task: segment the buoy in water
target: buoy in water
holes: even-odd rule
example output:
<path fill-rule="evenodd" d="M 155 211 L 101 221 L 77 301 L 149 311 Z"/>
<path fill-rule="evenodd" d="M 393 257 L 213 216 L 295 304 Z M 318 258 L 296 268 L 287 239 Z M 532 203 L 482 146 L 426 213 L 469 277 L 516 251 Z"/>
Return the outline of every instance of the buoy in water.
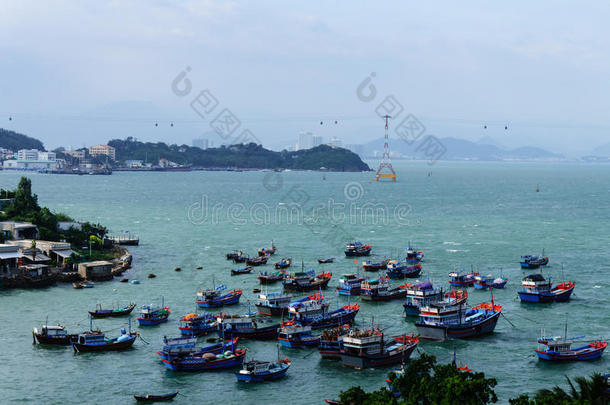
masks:
<path fill-rule="evenodd" d="M 179 267 L 175 267 L 175 269 L 173 270 L 177 271 L 181 271 L 181 268 Z"/>
<path fill-rule="evenodd" d="M 150 273 L 146 276 L 150 279 L 155 278 L 156 276 L 155 274 L 151 273 Z"/>
<path fill-rule="evenodd" d="M 129 281 L 128 278 L 123 278 L 119 280 L 121 281 L 119 282 L 123 282 L 124 283 Z"/>
<path fill-rule="evenodd" d="M 137 285 L 135 284 L 139 284 L 141 283 L 137 280 L 133 280 L 132 279 L 131 284 Z"/>
<path fill-rule="evenodd" d="M 196 269 L 199 270 L 203 269 L 203 267 L 201 266 L 197 266 Z"/>

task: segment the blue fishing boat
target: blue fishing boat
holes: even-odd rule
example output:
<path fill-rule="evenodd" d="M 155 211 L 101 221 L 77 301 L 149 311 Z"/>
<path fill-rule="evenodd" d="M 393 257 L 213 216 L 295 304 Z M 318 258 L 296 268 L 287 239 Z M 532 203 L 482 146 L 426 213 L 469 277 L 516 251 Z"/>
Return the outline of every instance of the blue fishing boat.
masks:
<path fill-rule="evenodd" d="M 374 368 L 387 366 L 407 361 L 419 342 L 418 337 L 411 335 L 406 335 L 397 337 L 390 340 L 385 340 L 383 332 L 378 330 L 362 331 L 353 330 L 343 338 L 343 346 L 340 352 L 341 360 L 344 366 L 357 369 Z"/>
<path fill-rule="evenodd" d="M 362 291 L 361 284 L 365 279 L 364 277 L 360 277 L 352 273 L 347 273 L 342 276 L 339 280 L 338 284 L 337 289 L 338 294 L 352 296 L 356 295 L 360 295 Z"/>
<path fill-rule="evenodd" d="M 419 316 L 420 308 L 439 302 L 443 300 L 443 292 L 442 288 L 437 288 L 433 287 L 432 283 L 428 281 L 407 286 L 406 291 L 407 289 L 406 300 L 404 304 L 403 304 L 405 316 Z"/>
<path fill-rule="evenodd" d="M 211 289 L 197 292 L 197 297 L 196 302 L 199 307 L 204 308 L 216 308 L 228 305 L 237 304 L 242 294 L 242 290 L 232 290 L 226 293 L 222 293 L 228 288 L 226 286 L 221 284 Z"/>
<path fill-rule="evenodd" d="M 217 330 L 216 316 L 208 313 L 203 314 L 191 313 L 180 318 L 179 329 L 181 334 L 185 336 L 204 336 Z"/>
<path fill-rule="evenodd" d="M 563 302 L 568 301 L 575 287 L 575 283 L 571 281 L 563 282 L 554 287 L 552 286 L 551 279 L 546 280 L 541 274 L 532 274 L 522 279 L 522 288 L 518 293 L 519 296 L 522 302 L 533 303 Z"/>
<path fill-rule="evenodd" d="M 320 335 L 312 335 L 312 330 L 311 326 L 304 326 L 297 322 L 291 321 L 283 322 L 278 332 L 278 340 L 282 346 L 292 348 L 317 347 L 320 341 Z"/>
<path fill-rule="evenodd" d="M 234 250 L 231 252 L 226 254 L 226 259 L 229 260 L 233 260 L 236 258 L 242 257 L 243 256 L 243 252 L 238 250 Z"/>
<path fill-rule="evenodd" d="M 189 356 L 202 356 L 207 353 L 212 353 L 218 355 L 229 351 L 233 352 L 237 347 L 239 339 L 235 338 L 228 340 L 219 342 L 212 345 L 200 347 L 196 346 L 197 342 L 197 338 L 164 338 L 161 351 L 157 352 L 161 360 L 170 360 L 176 358 L 183 358 Z"/>
<path fill-rule="evenodd" d="M 475 278 L 481 274 L 472 271 L 469 273 L 462 272 L 458 272 L 454 271 L 449 273 L 449 281 L 448 281 L 451 286 L 458 287 L 470 287 L 474 285 Z"/>
<path fill-rule="evenodd" d="M 549 262 L 549 258 L 544 256 L 544 248 L 541 256 L 527 255 L 521 256 L 520 262 L 521 268 L 526 269 L 536 269 L 542 266 L 546 266 Z"/>
<path fill-rule="evenodd" d="M 474 276 L 474 282 L 473 284 L 475 289 L 482 290 L 486 290 L 489 288 L 500 289 L 504 288 L 509 279 L 502 277 L 495 278 L 490 275 L 482 276 L 484 275 Z"/>
<path fill-rule="evenodd" d="M 289 305 L 293 297 L 291 294 L 287 294 L 280 292 L 272 292 L 270 293 L 263 293 L 259 294 L 256 306 L 259 314 L 270 316 L 282 316 L 287 314 Z"/>
<path fill-rule="evenodd" d="M 273 266 L 277 269 L 285 269 L 291 266 L 292 262 L 292 258 L 284 258 L 277 262 Z"/>
<path fill-rule="evenodd" d="M 252 272 L 253 268 L 254 267 L 249 266 L 248 267 L 237 269 L 231 269 L 231 275 L 237 275 L 248 274 Z"/>
<path fill-rule="evenodd" d="M 200 355 L 196 353 L 192 355 L 188 355 L 181 357 L 177 357 L 169 359 L 161 359 L 165 367 L 173 371 L 207 371 L 233 368 L 241 366 L 246 354 L 246 349 L 237 349 L 233 351 L 229 350 L 221 354 L 207 353 Z"/>
<path fill-rule="evenodd" d="M 348 257 L 356 257 L 369 256 L 371 252 L 372 248 L 370 245 L 365 245 L 358 241 L 356 241 L 347 243 L 344 254 Z"/>
<path fill-rule="evenodd" d="M 543 331 L 538 341 L 538 349 L 534 350 L 540 359 L 548 361 L 576 361 L 595 360 L 600 358 L 608 345 L 606 341 L 601 340 L 584 342 L 581 340 L 585 336 L 578 336 L 567 339 L 567 323 L 566 321 L 564 336 L 546 337 Z M 581 344 L 577 348 L 572 347 L 576 342 Z"/>
<path fill-rule="evenodd" d="M 343 346 L 342 339 L 350 330 L 350 326 L 347 324 L 324 330 L 322 332 L 320 341 L 318 347 L 318 351 L 323 359 L 332 360 L 341 360 L 340 351 Z"/>
<path fill-rule="evenodd" d="M 496 325 L 501 313 L 502 307 L 494 303 L 492 294 L 491 304 L 483 303 L 469 309 L 462 305 L 454 306 L 456 305 L 449 306 L 434 304 L 420 309 L 420 318 L 416 325 L 420 337 L 429 339 L 442 340 L 450 338 L 468 338 L 480 336 L 493 333 Z"/>
<path fill-rule="evenodd" d="M 140 315 L 137 320 L 140 326 L 151 326 L 158 325 L 162 323 L 167 321 L 169 316 L 171 312 L 170 308 L 164 305 L 164 300 L 163 298 L 161 306 L 157 306 L 152 304 L 143 306 L 140 312 Z"/>
<path fill-rule="evenodd" d="M 407 293 L 407 283 L 391 289 L 387 277 L 382 277 L 374 280 L 367 280 L 362 283 L 362 291 L 361 296 L 363 300 L 370 301 L 389 301 L 406 297 Z"/>
<path fill-rule="evenodd" d="M 386 272 L 387 276 L 393 279 L 410 278 L 415 278 L 419 276 L 422 270 L 422 266 L 419 264 L 410 265 L 405 261 L 390 260 L 387 264 L 387 268 Z"/>
<path fill-rule="evenodd" d="M 326 272 L 316 275 L 315 270 L 311 269 L 309 270 L 288 274 L 283 280 L 283 286 L 286 291 L 295 291 L 300 292 L 315 291 L 321 289 L 326 289 L 332 277 L 332 272 Z"/>
<path fill-rule="evenodd" d="M 276 380 L 284 376 L 287 372 L 291 363 L 287 358 L 274 362 L 260 361 L 254 360 L 244 363 L 242 370 L 235 374 L 238 381 L 247 382 L 259 382 Z"/>
<path fill-rule="evenodd" d="M 129 331 L 127 331 L 122 327 L 120 336 L 113 338 L 109 338 L 101 331 L 92 329 L 92 322 L 90 317 L 90 331 L 84 332 L 79 334 L 76 340 L 71 342 L 71 344 L 75 352 L 89 352 L 112 351 L 124 350 L 132 346 L 139 334 L 131 331 L 131 323 L 129 320 Z"/>
<path fill-rule="evenodd" d="M 290 320 L 294 320 L 305 326 L 310 326 L 314 329 L 322 329 L 352 323 L 360 308 L 358 304 L 347 305 L 333 311 L 328 311 L 328 304 L 324 303 L 323 298 L 320 294 L 313 294 L 308 300 L 290 304 L 288 314 Z"/>
<path fill-rule="evenodd" d="M 217 334 L 222 337 L 227 338 L 236 337 L 248 339 L 263 340 L 276 339 L 280 323 L 273 320 L 266 316 L 260 316 L 247 314 L 242 316 L 238 315 L 233 315 L 221 314 L 217 319 L 218 327 Z"/>
<path fill-rule="evenodd" d="M 364 271 L 373 271 L 384 270 L 387 268 L 387 264 L 390 260 L 391 259 L 387 259 L 380 262 L 376 262 L 376 263 L 369 261 L 363 261 L 362 266 Z"/>
<path fill-rule="evenodd" d="M 409 245 L 406 251 L 406 254 L 405 261 L 410 264 L 417 264 L 421 262 L 423 260 L 424 254 L 422 251 L 419 251 L 411 246 L 409 242 Z"/>

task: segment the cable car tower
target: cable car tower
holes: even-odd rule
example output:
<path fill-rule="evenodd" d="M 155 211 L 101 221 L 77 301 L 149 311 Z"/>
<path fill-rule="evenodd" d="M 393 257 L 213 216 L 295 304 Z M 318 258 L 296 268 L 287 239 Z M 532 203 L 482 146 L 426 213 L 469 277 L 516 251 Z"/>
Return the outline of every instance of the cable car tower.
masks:
<path fill-rule="evenodd" d="M 392 179 L 392 182 L 396 182 L 396 174 L 394 170 L 390 161 L 389 148 L 388 120 L 392 116 L 386 115 L 383 117 L 385 120 L 385 125 L 384 148 L 384 152 L 378 169 L 376 173 L 375 179 L 377 182 L 381 178 L 385 178 Z M 383 168 L 387 168 L 391 173 L 382 173 Z"/>

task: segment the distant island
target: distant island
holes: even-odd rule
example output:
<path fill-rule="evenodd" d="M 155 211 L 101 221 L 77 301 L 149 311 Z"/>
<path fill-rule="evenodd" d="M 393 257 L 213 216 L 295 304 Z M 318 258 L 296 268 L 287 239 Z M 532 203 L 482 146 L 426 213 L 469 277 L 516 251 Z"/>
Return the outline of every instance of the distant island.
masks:
<path fill-rule="evenodd" d="M 322 145 L 309 149 L 289 152 L 285 150 L 278 152 L 266 149 L 254 143 L 233 145 L 204 149 L 182 145 L 170 145 L 160 142 L 156 143 L 140 142 L 131 138 L 123 140 L 113 139 L 107 144 L 114 148 L 117 162 L 158 162 L 168 161 L 184 167 L 188 166 L 194 169 L 275 169 L 346 171 L 352 172 L 359 171 L 370 171 L 370 167 L 355 153 L 347 149 Z"/>

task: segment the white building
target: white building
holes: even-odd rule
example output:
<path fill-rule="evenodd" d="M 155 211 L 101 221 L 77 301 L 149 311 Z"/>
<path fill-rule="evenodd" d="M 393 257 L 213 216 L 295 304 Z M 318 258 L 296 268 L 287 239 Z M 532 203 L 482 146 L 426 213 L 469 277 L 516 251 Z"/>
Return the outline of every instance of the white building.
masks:
<path fill-rule="evenodd" d="M 323 137 L 321 136 L 313 136 L 312 141 L 312 146 L 315 147 L 319 146 L 323 144 Z"/>
<path fill-rule="evenodd" d="M 193 147 L 197 147 L 201 149 L 207 149 L 209 144 L 208 139 L 200 138 L 196 139 L 193 139 L 192 141 L 192 145 Z"/>
<path fill-rule="evenodd" d="M 103 155 L 108 156 L 111 160 L 116 160 L 116 152 L 114 147 L 107 145 L 95 145 L 97 146 L 93 146 L 89 147 L 89 154 L 92 156 L 99 156 Z"/>
<path fill-rule="evenodd" d="M 329 145 L 329 146 L 336 147 L 342 147 L 342 142 L 339 138 L 335 137 L 334 137 L 330 140 Z"/>
<path fill-rule="evenodd" d="M 35 149 L 21 149 L 20 151 L 19 149 L 17 156 L 17 160 L 38 160 L 38 155 L 39 151 Z"/>
<path fill-rule="evenodd" d="M 58 165 L 55 152 L 46 152 L 33 149 L 29 150 L 23 149 L 18 151 L 17 155 L 17 159 L 5 160 L 2 165 L 5 169 L 28 170 L 37 170 L 44 169 L 53 170 L 57 169 Z"/>
<path fill-rule="evenodd" d="M 296 150 L 300 150 L 309 149 L 313 147 L 313 134 L 310 132 L 301 132 L 299 135 L 298 142 L 296 148 Z"/>

